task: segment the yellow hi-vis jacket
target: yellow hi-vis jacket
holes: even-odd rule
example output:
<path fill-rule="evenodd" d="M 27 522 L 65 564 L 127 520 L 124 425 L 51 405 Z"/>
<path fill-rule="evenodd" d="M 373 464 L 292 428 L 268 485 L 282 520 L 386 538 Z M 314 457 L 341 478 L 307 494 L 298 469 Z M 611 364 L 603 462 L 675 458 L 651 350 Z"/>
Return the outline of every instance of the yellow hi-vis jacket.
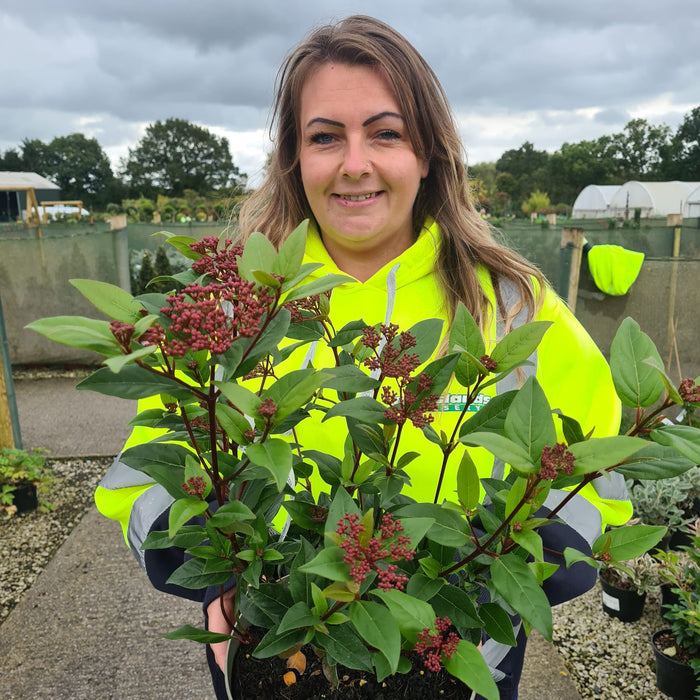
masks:
<path fill-rule="evenodd" d="M 593 430 L 596 437 L 618 434 L 620 409 L 607 363 L 591 338 L 555 293 L 547 287 L 537 320 L 550 320 L 552 324 L 524 372 L 536 375 L 552 408 L 578 420 L 585 434 Z M 435 265 L 441 235 L 438 226 L 429 219 L 415 243 L 365 282 L 348 282 L 332 291 L 330 317 L 336 330 L 361 317 L 368 325 L 392 322 L 405 331 L 419 321 L 433 317 L 448 321 Z M 139 547 L 157 519 L 166 513 L 173 499 L 145 474 L 127 466 L 117 458 L 98 488 L 95 497 L 98 509 L 106 516 L 121 522 L 128 544 L 145 569 L 146 557 Z M 601 533 L 604 524 L 622 524 L 632 516 L 623 478 L 615 474 L 612 479 L 600 478 L 585 487 L 558 515 L 589 544 Z M 407 469 L 412 485 L 404 492 L 416 499 L 433 501 L 442 454 L 439 447 L 427 441 L 421 432 L 407 423 L 402 434 L 401 449 L 422 454 Z M 342 457 L 347 430 L 344 418 L 338 417 L 321 423 L 321 417 L 304 420 L 296 429 L 300 443 L 307 449 L 318 448 Z M 441 398 L 432 424 L 436 431 L 450 433 L 464 404 L 466 390 L 454 381 Z M 311 225 L 307 239 L 305 261 L 324 264 L 313 277 L 334 273 L 342 274 L 328 254 L 317 231 Z M 312 361 L 315 368 L 335 365 L 329 350 L 321 345 L 300 349 L 287 360 L 278 375 Z M 478 269 L 479 280 L 494 309 L 493 320 L 486 332 L 487 352 L 503 334 L 504 321 L 498 313 L 491 276 L 485 268 Z M 481 447 L 470 450 L 481 477 L 502 476 L 505 468 Z M 460 459 L 459 448 L 452 454 L 440 493 L 441 498 L 455 500 L 455 477 Z M 517 387 L 514 374 L 485 390 L 472 407 L 475 411 L 494 395 Z M 124 448 L 149 441 L 159 433 L 149 428 L 135 427 Z M 499 288 L 506 309 L 519 301 L 513 283 L 501 282 Z M 562 492 L 552 491 L 544 506 L 552 508 L 562 499 Z M 158 405 L 158 397 L 141 401 L 140 410 Z M 514 327 L 525 322 L 524 311 L 515 319 Z"/>

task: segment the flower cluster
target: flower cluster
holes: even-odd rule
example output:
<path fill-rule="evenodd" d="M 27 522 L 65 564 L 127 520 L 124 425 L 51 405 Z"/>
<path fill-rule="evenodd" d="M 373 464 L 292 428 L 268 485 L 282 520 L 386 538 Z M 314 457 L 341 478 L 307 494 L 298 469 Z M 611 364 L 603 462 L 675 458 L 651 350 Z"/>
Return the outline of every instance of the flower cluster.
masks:
<path fill-rule="evenodd" d="M 243 245 L 233 245 L 232 241 L 228 239 L 224 241 L 223 249 L 218 250 L 219 241 L 218 237 L 207 237 L 198 242 L 191 244 L 190 248 L 195 252 L 202 254 L 201 258 L 193 262 L 192 269 L 199 274 L 204 274 L 220 282 L 228 282 L 238 277 L 238 267 L 237 258 L 243 253 Z"/>
<path fill-rule="evenodd" d="M 484 355 L 480 357 L 481 364 L 490 372 L 496 371 L 498 367 L 498 363 L 494 360 L 488 355 Z"/>
<path fill-rule="evenodd" d="M 183 491 L 191 496 L 202 498 L 206 490 L 206 480 L 201 476 L 195 476 L 188 478 L 186 482 L 182 484 Z"/>
<path fill-rule="evenodd" d="M 542 451 L 540 476 L 546 480 L 554 480 L 560 472 L 570 475 L 573 473 L 574 465 L 574 456 L 567 448 L 566 443 L 556 443 L 553 447 L 545 446 Z"/>
<path fill-rule="evenodd" d="M 695 403 L 700 402 L 700 386 L 696 384 L 694 380 L 690 378 L 685 378 L 681 383 L 679 387 L 679 393 L 683 401 L 689 403 Z"/>
<path fill-rule="evenodd" d="M 387 419 L 396 421 L 397 425 L 403 425 L 409 419 L 417 428 L 422 429 L 433 421 L 434 417 L 431 413 L 437 410 L 437 394 L 424 394 L 434 385 L 432 380 L 426 373 L 420 373 L 415 378 L 410 375 L 421 364 L 418 354 L 406 352 L 416 345 L 416 338 L 409 332 L 398 333 L 398 327 L 394 324 L 380 325 L 379 331 L 373 327 L 365 328 L 362 335 L 361 342 L 365 347 L 374 350 L 374 354 L 365 360 L 364 364 L 373 371 L 378 371 L 381 378 L 392 378 L 396 380 L 398 393 L 388 386 L 382 386 L 381 400 L 388 406 L 384 413 Z M 378 350 L 383 337 L 386 342 L 380 354 Z"/>
<path fill-rule="evenodd" d="M 447 633 L 452 624 L 449 618 L 443 618 L 437 617 L 435 621 L 435 629 L 425 628 L 417 635 L 415 650 L 424 657 L 424 664 L 426 668 L 438 673 L 442 668 L 441 655 L 448 659 L 452 657 L 460 640 L 459 636 L 454 632 Z"/>
<path fill-rule="evenodd" d="M 110 330 L 119 344 L 123 351 L 127 354 L 131 352 L 131 341 L 135 328 L 133 324 L 125 323 L 116 320 L 110 321 Z"/>
<path fill-rule="evenodd" d="M 399 534 L 404 530 L 401 522 L 388 513 L 383 516 L 379 530 L 379 536 L 373 536 L 368 539 L 361 534 L 365 532 L 365 527 L 360 521 L 359 515 L 346 513 L 336 529 L 336 533 L 344 538 L 339 546 L 346 551 L 342 561 L 350 565 L 350 575 L 358 585 L 364 581 L 372 569 L 377 573 L 379 581 L 378 588 L 385 590 L 392 588 L 402 591 L 409 578 L 402 573 L 396 573 L 398 566 L 382 560 L 402 560 L 409 561 L 413 559 L 414 552 L 410 547 L 410 537 Z M 381 560 L 383 566 L 378 566 Z"/>
<path fill-rule="evenodd" d="M 322 295 L 318 294 L 284 303 L 284 306 L 291 312 L 291 323 L 298 323 L 311 320 L 322 320 L 327 318 L 329 307 L 327 294 Z"/>

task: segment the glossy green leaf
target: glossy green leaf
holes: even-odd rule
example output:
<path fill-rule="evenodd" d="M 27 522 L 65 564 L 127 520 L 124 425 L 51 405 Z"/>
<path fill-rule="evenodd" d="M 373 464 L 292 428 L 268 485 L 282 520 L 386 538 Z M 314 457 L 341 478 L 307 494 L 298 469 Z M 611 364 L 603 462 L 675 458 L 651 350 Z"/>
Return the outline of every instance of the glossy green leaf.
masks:
<path fill-rule="evenodd" d="M 193 558 L 188 560 L 174 571 L 165 583 L 177 585 L 194 590 L 220 585 L 226 583 L 231 577 L 231 571 L 225 572 L 204 573 L 204 566 L 207 561 L 203 559 Z"/>
<path fill-rule="evenodd" d="M 157 346 L 145 346 L 125 355 L 119 355 L 106 359 L 104 363 L 114 374 L 119 373 L 125 365 L 135 362 L 136 360 L 156 353 L 158 350 Z"/>
<path fill-rule="evenodd" d="M 359 635 L 368 645 L 376 648 L 384 655 L 389 663 L 393 673 L 397 670 L 398 666 L 401 648 L 401 636 L 397 622 L 386 607 L 370 601 L 356 601 L 348 606 L 348 615 Z"/>
<path fill-rule="evenodd" d="M 476 413 L 470 415 L 460 428 L 460 437 L 472 432 L 502 432 L 505 425 L 505 419 L 510 406 L 518 392 L 514 390 L 503 393 L 491 398 L 487 403 L 482 405 Z"/>
<path fill-rule="evenodd" d="M 482 622 L 472 599 L 465 591 L 452 585 L 445 585 L 430 600 L 430 604 L 438 617 L 449 617 L 454 626 L 474 629 L 482 626 Z"/>
<path fill-rule="evenodd" d="M 351 626 L 346 624 L 335 627 L 329 627 L 328 634 L 318 634 L 314 641 L 341 664 L 346 667 L 369 672 L 373 671 L 371 654 L 364 643 Z"/>
<path fill-rule="evenodd" d="M 623 404 L 633 408 L 649 406 L 657 401 L 664 389 L 664 383 L 659 373 L 645 362 L 648 358 L 663 366 L 661 359 L 653 342 L 640 328 L 634 320 L 628 317 L 623 320 L 611 344 L 610 353 L 610 366 L 616 391 Z"/>
<path fill-rule="evenodd" d="M 268 387 L 263 394 L 262 398 L 270 398 L 278 405 L 274 416 L 275 422 L 279 423 L 290 414 L 307 403 L 319 387 L 323 385 L 326 380 L 326 375 L 310 368 L 288 372 Z"/>
<path fill-rule="evenodd" d="M 249 389 L 233 382 L 216 383 L 223 395 L 239 410 L 245 414 L 254 418 L 259 418 L 257 411 L 262 399 Z"/>
<path fill-rule="evenodd" d="M 333 546 L 326 546 L 310 561 L 298 568 L 301 572 L 307 574 L 316 574 L 332 581 L 342 582 L 350 580 L 350 569 L 348 564 L 343 561 L 343 557 L 345 553 L 341 548 Z"/>
<path fill-rule="evenodd" d="M 281 634 L 289 630 L 304 628 L 312 626 L 319 622 L 319 618 L 313 614 L 308 605 L 304 602 L 297 602 L 288 609 L 281 621 L 278 628 L 278 633 Z"/>
<path fill-rule="evenodd" d="M 203 256 L 199 253 L 192 250 L 191 244 L 198 243 L 198 239 L 192 237 L 168 234 L 167 243 L 173 246 L 185 257 L 192 260 L 196 260 Z"/>
<path fill-rule="evenodd" d="M 211 632 L 185 624 L 178 629 L 164 635 L 164 638 L 172 640 L 185 639 L 202 643 L 212 644 L 214 643 L 228 641 L 233 638 L 229 635 Z"/>
<path fill-rule="evenodd" d="M 351 417 L 363 422 L 370 423 L 383 423 L 387 421 L 384 413 L 387 407 L 382 404 L 373 398 L 364 396 L 337 403 L 324 416 L 323 421 L 339 416 Z"/>
<path fill-rule="evenodd" d="M 485 346 L 481 331 L 471 315 L 462 302 L 459 302 L 450 330 L 449 337 L 449 349 L 454 352 L 455 346 L 458 345 L 466 350 L 472 355 L 478 358 L 482 357 L 485 353 Z"/>
<path fill-rule="evenodd" d="M 524 560 L 514 554 L 505 554 L 495 560 L 491 567 L 492 579 L 495 588 L 508 604 L 520 614 L 522 618 L 538 630 L 547 640 L 551 641 L 553 628 L 551 610 L 547 597 L 538 583 L 532 570 Z"/>
<path fill-rule="evenodd" d="M 206 511 L 208 506 L 208 502 L 195 498 L 180 498 L 173 503 L 169 511 L 169 524 L 168 535 L 172 538 L 181 526 L 185 525 L 192 518 L 200 515 Z"/>
<path fill-rule="evenodd" d="M 435 318 L 421 320 L 413 326 L 407 331 L 416 338 L 416 345 L 407 352 L 413 354 L 417 354 L 420 362 L 422 364 L 428 361 L 435 351 L 439 343 L 442 329 L 445 321 Z"/>
<path fill-rule="evenodd" d="M 285 302 L 304 298 L 325 292 L 335 287 L 345 283 L 356 281 L 351 277 L 335 274 L 328 274 L 319 279 L 313 281 L 304 285 L 298 286 L 291 290 L 284 299 Z"/>
<path fill-rule="evenodd" d="M 479 611 L 479 615 L 483 622 L 484 629 L 489 636 L 497 642 L 511 646 L 516 646 L 516 639 L 511 618 L 501 606 L 495 603 L 488 602 L 480 604 Z"/>
<path fill-rule="evenodd" d="M 515 397 L 509 408 L 505 421 L 504 431 L 506 437 L 518 443 L 527 450 L 531 462 L 536 463 L 540 460 L 543 447 L 547 445 L 554 445 L 557 439 L 554 423 L 550 406 L 542 388 L 534 377 L 529 377 Z"/>
<path fill-rule="evenodd" d="M 176 381 L 135 365 L 126 365 L 116 376 L 109 368 L 101 368 L 80 382 L 75 388 L 82 390 L 89 390 L 111 396 L 127 399 L 139 399 L 166 393 L 176 399 L 191 399 L 191 392 Z"/>
<path fill-rule="evenodd" d="M 389 610 L 398 624 L 401 635 L 415 645 L 418 633 L 426 628 L 432 628 L 435 618 L 435 614 L 430 604 L 396 589 L 383 590 L 375 589 L 371 593 L 382 600 Z"/>
<path fill-rule="evenodd" d="M 262 443 L 257 443 L 249 445 L 246 450 L 246 454 L 251 462 L 268 470 L 274 479 L 280 492 L 283 490 L 292 469 L 292 451 L 289 443 L 280 439 L 271 438 Z"/>
<path fill-rule="evenodd" d="M 519 473 L 534 473 L 539 470 L 539 466 L 534 464 L 527 450 L 519 444 L 500 434 L 485 432 L 467 433 L 460 441 L 467 445 L 484 447 L 497 458 L 508 464 Z"/>
<path fill-rule="evenodd" d="M 470 511 L 475 509 L 480 500 L 480 482 L 478 472 L 474 462 L 467 450 L 464 450 L 459 466 L 457 478 L 457 492 L 459 500 L 463 507 Z"/>
<path fill-rule="evenodd" d="M 667 532 L 667 528 L 663 526 L 632 525 L 612 528 L 598 537 L 592 546 L 593 553 L 598 554 L 605 551 L 611 555 L 613 561 L 624 561 L 638 557 L 650 550 L 658 544 Z"/>
<path fill-rule="evenodd" d="M 278 633 L 277 628 L 271 628 L 264 636 L 252 654 L 254 658 L 262 659 L 280 655 L 299 645 L 303 642 L 305 634 L 305 630 L 290 630 L 282 634 Z"/>
<path fill-rule="evenodd" d="M 271 271 L 279 275 L 286 281 L 291 279 L 298 273 L 303 261 L 309 220 L 307 219 L 300 223 L 284 241 L 280 247 L 274 259 Z"/>
<path fill-rule="evenodd" d="M 244 435 L 245 432 L 252 428 L 247 419 L 238 411 L 229 405 L 221 403 L 217 403 L 215 409 L 216 417 L 222 428 L 229 438 L 229 439 L 238 444 L 248 444 L 249 440 Z"/>
<path fill-rule="evenodd" d="M 676 449 L 682 455 L 696 464 L 700 464 L 700 430 L 692 426 L 680 425 L 666 426 L 653 431 L 650 436 L 652 440 L 658 444 Z"/>
<path fill-rule="evenodd" d="M 37 332 L 52 341 L 77 348 L 93 351 L 109 357 L 123 353 L 111 331 L 109 322 L 76 316 L 59 316 L 49 318 L 38 319 L 26 325 L 26 328 Z"/>
<path fill-rule="evenodd" d="M 406 586 L 406 592 L 411 596 L 419 600 L 428 601 L 441 589 L 443 585 L 448 585 L 443 578 L 430 578 L 420 573 L 415 573 L 410 578 Z"/>
<path fill-rule="evenodd" d="M 463 682 L 471 689 L 488 700 L 499 700 L 499 691 L 483 656 L 478 648 L 473 644 L 465 640 L 461 640 L 451 658 L 443 658 L 443 664 L 449 673 Z M 467 697 L 467 691 L 464 696 Z"/>
<path fill-rule="evenodd" d="M 109 318 L 123 322 L 133 324 L 140 318 L 141 306 L 138 302 L 135 302 L 133 296 L 120 287 L 100 281 L 84 279 L 73 279 L 69 282 L 89 301 Z"/>
<path fill-rule="evenodd" d="M 646 446 L 648 442 L 638 438 L 626 436 L 612 436 L 589 440 L 569 446 L 569 450 L 574 456 L 574 474 L 579 475 L 603 470 L 622 462 Z"/>
<path fill-rule="evenodd" d="M 499 341 L 490 354 L 491 359 L 498 363 L 497 370 L 499 374 L 508 371 L 528 359 L 536 349 L 545 333 L 552 323 L 548 321 L 534 321 L 515 328 Z"/>
<path fill-rule="evenodd" d="M 260 270 L 268 273 L 272 272 L 274 261 L 277 255 L 277 251 L 271 241 L 265 236 L 258 232 L 253 232 L 249 237 L 245 244 L 243 252 L 239 259 L 239 272 L 244 279 L 251 281 L 256 281 L 253 275 L 253 271 Z"/>
<path fill-rule="evenodd" d="M 635 454 L 628 463 L 616 469 L 616 471 L 629 479 L 660 479 L 672 477 L 684 473 L 697 463 L 680 454 L 675 447 L 662 445 L 654 443 L 649 443 Z"/>
<path fill-rule="evenodd" d="M 120 460 L 129 466 L 145 473 L 164 487 L 175 499 L 182 498 L 184 494 L 182 487 L 184 480 L 186 457 L 192 453 L 181 445 L 161 443 L 144 443 L 127 449 L 120 455 Z"/>

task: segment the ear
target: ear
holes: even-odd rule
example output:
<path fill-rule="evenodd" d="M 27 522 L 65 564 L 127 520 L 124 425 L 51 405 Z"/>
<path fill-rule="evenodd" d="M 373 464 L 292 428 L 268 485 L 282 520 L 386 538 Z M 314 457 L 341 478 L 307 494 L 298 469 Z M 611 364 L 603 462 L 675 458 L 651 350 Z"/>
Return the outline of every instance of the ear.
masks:
<path fill-rule="evenodd" d="M 429 161 L 427 160 L 423 160 L 421 166 L 421 174 L 420 172 L 421 179 L 425 179 L 427 176 L 429 172 Z"/>

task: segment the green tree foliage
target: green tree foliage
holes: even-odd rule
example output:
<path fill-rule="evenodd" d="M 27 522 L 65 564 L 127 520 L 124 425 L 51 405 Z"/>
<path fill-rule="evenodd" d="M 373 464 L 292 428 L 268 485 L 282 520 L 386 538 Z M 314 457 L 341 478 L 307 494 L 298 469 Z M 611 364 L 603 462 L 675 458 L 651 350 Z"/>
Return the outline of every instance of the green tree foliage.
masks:
<path fill-rule="evenodd" d="M 170 118 L 163 122 L 157 121 L 147 127 L 145 135 L 134 149 L 129 149 L 129 156 L 123 164 L 124 175 L 133 193 L 153 198 L 159 193 L 181 197 L 186 189 L 204 192 L 234 185 L 243 186 L 246 178 L 233 163 L 227 139 L 213 134 L 207 129 L 182 119 Z"/>
<path fill-rule="evenodd" d="M 155 291 L 148 287 L 148 283 L 152 280 L 155 275 L 154 270 L 149 251 L 144 251 L 139 270 L 135 280 L 135 285 L 134 294 L 142 294 L 146 292 Z"/>
<path fill-rule="evenodd" d="M 671 175 L 683 180 L 692 181 L 700 181 L 700 105 L 686 115 L 673 138 L 669 154 L 671 158 L 677 155 L 677 168 L 676 173 Z"/>
<path fill-rule="evenodd" d="M 523 202 L 521 209 L 527 214 L 539 213 L 551 206 L 550 198 L 547 193 L 536 190 Z"/>
<path fill-rule="evenodd" d="M 656 126 L 648 123 L 645 119 L 633 119 L 626 125 L 623 132 L 613 136 L 613 151 L 617 169 L 617 174 L 624 180 L 636 180 L 653 178 L 659 173 L 661 166 L 663 147 L 669 142 L 670 128 L 665 125 Z"/>
<path fill-rule="evenodd" d="M 17 172 L 24 170 L 24 165 L 21 154 L 15 149 L 8 149 L 4 154 L 0 154 L 0 170 Z"/>

